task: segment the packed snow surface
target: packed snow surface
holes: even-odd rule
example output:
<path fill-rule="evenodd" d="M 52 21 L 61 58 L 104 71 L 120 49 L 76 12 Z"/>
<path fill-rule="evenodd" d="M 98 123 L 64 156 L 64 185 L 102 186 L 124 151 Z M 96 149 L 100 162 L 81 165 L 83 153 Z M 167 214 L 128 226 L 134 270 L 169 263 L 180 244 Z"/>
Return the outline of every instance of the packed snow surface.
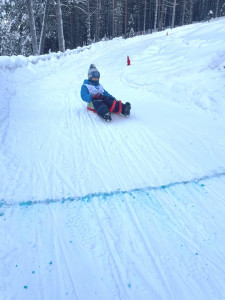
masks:
<path fill-rule="evenodd" d="M 64 300 L 85 299 L 112 300 L 118 299 L 139 300 L 154 299 L 189 300 L 224 299 L 225 293 L 225 128 L 225 17 L 210 22 L 195 24 L 165 31 L 125 40 L 119 38 L 64 53 L 52 54 L 36 57 L 0 57 L 0 300 Z M 91 63 L 95 63 L 101 74 L 100 82 L 110 94 L 124 102 L 129 101 L 132 106 L 130 118 L 112 114 L 112 122 L 108 123 L 86 109 L 86 104 L 80 99 L 80 89 Z M 126 66 L 127 54 L 131 61 L 131 66 Z"/>

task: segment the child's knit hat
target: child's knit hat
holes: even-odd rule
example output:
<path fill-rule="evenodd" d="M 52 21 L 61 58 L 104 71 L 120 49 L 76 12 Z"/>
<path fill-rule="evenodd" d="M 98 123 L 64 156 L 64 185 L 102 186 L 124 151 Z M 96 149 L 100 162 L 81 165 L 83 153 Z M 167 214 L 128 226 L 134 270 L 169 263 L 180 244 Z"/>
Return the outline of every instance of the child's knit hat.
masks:
<path fill-rule="evenodd" d="M 88 72 L 88 80 L 93 80 L 91 79 L 95 77 L 99 79 L 100 78 L 100 74 L 95 65 L 93 64 L 91 64 Z"/>

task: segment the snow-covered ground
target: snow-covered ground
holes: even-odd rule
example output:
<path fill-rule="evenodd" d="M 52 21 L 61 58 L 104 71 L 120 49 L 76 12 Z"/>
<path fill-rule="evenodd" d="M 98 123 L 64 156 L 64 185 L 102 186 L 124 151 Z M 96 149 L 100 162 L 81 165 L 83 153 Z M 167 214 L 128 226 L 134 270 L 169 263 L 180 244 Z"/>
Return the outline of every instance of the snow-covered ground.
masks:
<path fill-rule="evenodd" d="M 119 38 L 62 54 L 52 54 L 36 58 L 10 57 L 0 57 L 0 300 L 98 299 L 103 300 L 126 299 L 130 300 L 163 299 L 224 299 L 225 295 L 225 133 L 225 18 L 219 18 L 211 22 L 195 24 L 174 29 L 158 33 L 125 40 Z M 113 114 L 111 123 L 106 123 L 95 114 L 86 110 L 86 106 L 80 97 L 80 89 L 91 63 L 95 63 L 101 74 L 100 81 L 108 92 L 125 102 L 131 102 L 132 110 L 129 119 Z M 131 66 L 126 66 L 127 54 L 131 61 Z"/>

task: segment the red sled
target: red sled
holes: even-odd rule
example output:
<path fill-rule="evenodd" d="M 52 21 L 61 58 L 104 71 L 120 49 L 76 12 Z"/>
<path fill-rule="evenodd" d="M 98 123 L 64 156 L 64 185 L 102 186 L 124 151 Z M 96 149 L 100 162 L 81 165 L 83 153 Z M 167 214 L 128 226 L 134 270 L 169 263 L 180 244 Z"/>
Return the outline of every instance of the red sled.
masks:
<path fill-rule="evenodd" d="M 114 113 L 119 114 L 122 112 L 122 102 L 123 101 L 119 100 L 119 110 L 118 112 L 114 112 Z M 97 113 L 95 109 L 93 108 L 93 104 L 91 103 L 92 108 L 89 106 L 87 106 L 87 110 L 91 111 L 95 113 Z M 116 104 L 116 100 L 114 100 L 114 101 L 111 108 L 110 107 L 110 112 L 112 113 L 114 109 Z"/>

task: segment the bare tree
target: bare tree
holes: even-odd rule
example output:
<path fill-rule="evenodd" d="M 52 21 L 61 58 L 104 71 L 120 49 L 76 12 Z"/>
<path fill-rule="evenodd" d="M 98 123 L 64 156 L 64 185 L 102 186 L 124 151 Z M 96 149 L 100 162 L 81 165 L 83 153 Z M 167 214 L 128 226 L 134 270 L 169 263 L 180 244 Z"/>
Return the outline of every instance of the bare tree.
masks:
<path fill-rule="evenodd" d="M 27 0 L 28 9 L 29 13 L 29 18 L 30 30 L 32 42 L 32 47 L 34 56 L 39 54 L 37 40 L 36 29 L 34 15 L 33 4 L 32 0 Z"/>
<path fill-rule="evenodd" d="M 55 5 L 56 13 L 57 25 L 58 37 L 59 51 L 64 52 L 65 50 L 65 44 L 63 28 L 62 12 L 61 7 L 61 2 L 60 0 L 56 0 L 56 7 Z"/>

